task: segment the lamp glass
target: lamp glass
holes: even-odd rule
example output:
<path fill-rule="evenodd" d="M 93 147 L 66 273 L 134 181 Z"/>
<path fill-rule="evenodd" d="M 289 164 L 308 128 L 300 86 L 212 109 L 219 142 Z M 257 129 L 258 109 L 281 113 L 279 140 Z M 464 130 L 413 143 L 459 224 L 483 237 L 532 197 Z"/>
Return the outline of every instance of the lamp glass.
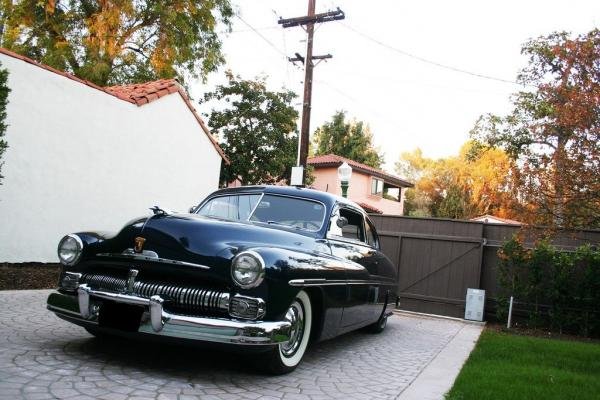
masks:
<path fill-rule="evenodd" d="M 352 174 L 352 168 L 346 163 L 348 162 L 344 162 L 339 168 L 338 166 L 338 176 L 341 182 L 349 182 Z"/>

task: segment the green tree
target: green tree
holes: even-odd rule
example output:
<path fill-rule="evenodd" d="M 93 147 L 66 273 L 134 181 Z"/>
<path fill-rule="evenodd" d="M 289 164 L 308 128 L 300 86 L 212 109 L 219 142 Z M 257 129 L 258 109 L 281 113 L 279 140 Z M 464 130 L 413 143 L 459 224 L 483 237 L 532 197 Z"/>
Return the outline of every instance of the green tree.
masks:
<path fill-rule="evenodd" d="M 345 121 L 346 115 L 345 111 L 338 111 L 333 116 L 331 121 L 324 124 L 315 131 L 314 136 L 314 141 L 315 155 L 322 155 L 332 153 L 377 168 L 379 168 L 383 162 L 383 155 L 378 154 L 378 149 L 374 148 L 372 141 L 372 134 L 368 126 L 364 122 L 355 120 L 348 122 Z"/>
<path fill-rule="evenodd" d="M 513 175 L 519 178 L 523 203 L 532 205 L 524 208 L 528 212 L 522 217 L 529 222 L 560 227 L 600 227 L 600 30 L 596 29 L 588 33 L 573 38 L 567 33 L 556 33 L 527 42 L 522 49 L 522 53 L 529 57 L 529 63 L 521 72 L 517 80 L 528 88 L 513 97 L 514 110 L 507 116 L 486 115 L 481 117 L 472 133 L 473 138 L 491 147 L 500 146 L 516 161 Z"/>
<path fill-rule="evenodd" d="M 204 77 L 224 62 L 220 40 L 216 30 L 220 22 L 228 28 L 233 11 L 229 0 L 194 1 L 190 0 L 140 0 L 89 0 L 85 1 L 63 0 L 28 0 L 6 1 L 2 0 L 0 4 L 1 46 L 102 86 L 107 85 L 138 82 L 162 78 Z"/>
<path fill-rule="evenodd" d="M 263 77 L 256 80 L 244 80 L 227 72 L 228 84 L 218 86 L 215 91 L 205 95 L 204 101 L 216 100 L 225 106 L 219 109 L 213 109 L 209 116 L 209 127 L 220 137 L 221 146 L 231 162 L 229 165 L 222 164 L 221 180 L 228 183 L 238 178 L 243 185 L 252 184 L 275 183 L 288 178 L 296 159 L 298 134 L 296 126 L 298 114 L 291 103 L 296 96 L 292 91 L 285 90 L 278 92 L 268 91 Z"/>
<path fill-rule="evenodd" d="M 1 173 L 2 165 L 3 167 L 2 157 L 8 146 L 6 141 L 3 138 L 5 134 L 7 127 L 5 120 L 7 115 L 6 113 L 6 109 L 8 102 L 8 95 L 10 91 L 7 85 L 8 76 L 8 72 L 6 69 L 2 69 L 0 63 L 0 184 L 3 177 Z"/>

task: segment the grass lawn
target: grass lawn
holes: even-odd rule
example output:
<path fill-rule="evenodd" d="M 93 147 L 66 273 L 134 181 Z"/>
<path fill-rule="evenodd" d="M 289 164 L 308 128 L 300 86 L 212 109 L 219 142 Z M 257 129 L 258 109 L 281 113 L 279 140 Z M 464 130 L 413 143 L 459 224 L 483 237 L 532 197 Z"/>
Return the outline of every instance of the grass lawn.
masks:
<path fill-rule="evenodd" d="M 450 392 L 446 396 L 447 400 L 524 399 L 566 399 L 570 400 L 583 399 L 600 399 L 600 344 L 513 335 L 486 329 L 482 334 L 478 343 L 462 369 Z"/>

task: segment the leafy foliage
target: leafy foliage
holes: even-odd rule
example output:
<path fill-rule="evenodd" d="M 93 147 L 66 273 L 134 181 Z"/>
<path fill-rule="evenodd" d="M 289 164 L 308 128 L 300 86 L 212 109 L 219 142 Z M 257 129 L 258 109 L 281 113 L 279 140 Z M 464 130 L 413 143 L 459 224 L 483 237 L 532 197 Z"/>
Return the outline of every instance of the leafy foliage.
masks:
<path fill-rule="evenodd" d="M 221 146 L 232 164 L 222 166 L 221 180 L 228 183 L 238 178 L 243 185 L 251 184 L 274 183 L 289 178 L 291 166 L 295 165 L 298 135 L 296 125 L 298 114 L 291 104 L 296 95 L 291 91 L 274 92 L 267 90 L 265 79 L 245 80 L 235 76 L 228 72 L 229 85 L 219 85 L 214 92 L 205 95 L 205 101 L 217 100 L 226 104 L 225 108 L 212 110 L 209 116 L 209 125 L 221 140 Z"/>
<path fill-rule="evenodd" d="M 513 174 L 519 181 L 525 214 L 522 218 L 531 223 L 562 227 L 600 227 L 600 30 L 596 29 L 588 33 L 574 38 L 565 33 L 556 33 L 530 41 L 522 47 L 522 53 L 529 57 L 529 64 L 522 71 L 518 78 L 521 83 L 532 89 L 517 93 L 513 99 L 514 111 L 506 116 L 485 115 L 481 117 L 471 134 L 474 139 L 491 147 L 502 147 L 515 161 Z"/>
<path fill-rule="evenodd" d="M 397 173 L 416 182 L 415 187 L 406 191 L 405 214 L 413 216 L 430 216 L 463 219 L 488 214 L 509 218 L 513 216 L 514 197 L 512 190 L 510 171 L 510 161 L 506 153 L 499 149 L 482 150 L 473 142 L 467 142 L 463 146 L 458 156 L 449 157 L 436 160 L 424 157 L 420 149 L 409 152 L 402 153 L 400 159 L 396 164 Z"/>
<path fill-rule="evenodd" d="M 498 279 L 499 287 L 497 316 L 501 319 L 506 319 L 508 297 L 514 296 L 520 307 L 528 311 L 527 325 L 535 327 L 548 327 L 562 333 L 566 331 L 579 333 L 585 336 L 600 336 L 600 250 L 585 245 L 572 252 L 561 252 L 545 241 L 538 242 L 532 249 L 525 248 L 520 238 L 515 237 L 504 243 L 499 252 Z"/>
<path fill-rule="evenodd" d="M 364 122 L 355 120 L 346 122 L 346 113 L 343 111 L 338 111 L 333 116 L 331 121 L 324 124 L 315 131 L 314 138 L 315 155 L 335 154 L 379 169 L 383 161 L 383 155 L 379 154 L 378 149 L 374 148 L 372 142 L 373 136 L 368 126 Z"/>
<path fill-rule="evenodd" d="M 1 169 L 3 165 L 2 157 L 8 146 L 6 141 L 3 138 L 5 134 L 7 127 L 6 122 L 6 109 L 8 102 L 8 95 L 10 91 L 7 85 L 8 76 L 8 72 L 6 69 L 2 69 L 0 63 L 0 184 L 3 177 L 1 173 Z"/>
<path fill-rule="evenodd" d="M 190 0 L 171 0 L 167 1 L 149 0 L 118 0 L 114 1 L 98 0 L 77 1 L 73 0 L 19 0 L 21 1 L 0 1 L 0 10 L 3 26 L 1 46 L 61 70 L 65 70 L 102 86 L 113 84 L 141 82 L 161 78 L 185 78 L 185 74 L 204 77 L 224 62 L 219 38 L 216 29 L 219 21 L 228 27 L 233 11 L 229 0 L 194 1 Z"/>

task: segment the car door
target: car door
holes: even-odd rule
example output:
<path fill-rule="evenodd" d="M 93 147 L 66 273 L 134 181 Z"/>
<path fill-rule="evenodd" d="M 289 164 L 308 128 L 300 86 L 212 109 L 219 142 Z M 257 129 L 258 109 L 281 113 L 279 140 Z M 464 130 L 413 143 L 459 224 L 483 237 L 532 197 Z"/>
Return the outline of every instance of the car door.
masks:
<path fill-rule="evenodd" d="M 345 205 L 339 205 L 333 213 L 328 236 L 328 241 L 333 255 L 346 259 L 350 262 L 346 270 L 347 285 L 346 290 L 347 295 L 342 318 L 342 330 L 348 330 L 368 322 L 373 322 L 374 308 L 378 301 L 379 297 L 377 286 L 372 284 L 371 274 L 377 274 L 377 250 L 368 243 L 367 232 L 365 226 L 364 215 L 358 209 Z M 338 224 L 338 220 L 343 220 L 344 224 Z"/>
<path fill-rule="evenodd" d="M 396 268 L 387 256 L 381 251 L 379 238 L 375 228 L 369 217 L 365 215 L 365 226 L 367 239 L 367 243 L 374 249 L 375 253 L 371 264 L 370 273 L 370 277 L 376 290 L 375 297 L 377 298 L 373 308 L 373 314 L 375 318 L 379 318 L 387 302 L 388 308 L 395 303 L 397 289 L 396 272 Z"/>

